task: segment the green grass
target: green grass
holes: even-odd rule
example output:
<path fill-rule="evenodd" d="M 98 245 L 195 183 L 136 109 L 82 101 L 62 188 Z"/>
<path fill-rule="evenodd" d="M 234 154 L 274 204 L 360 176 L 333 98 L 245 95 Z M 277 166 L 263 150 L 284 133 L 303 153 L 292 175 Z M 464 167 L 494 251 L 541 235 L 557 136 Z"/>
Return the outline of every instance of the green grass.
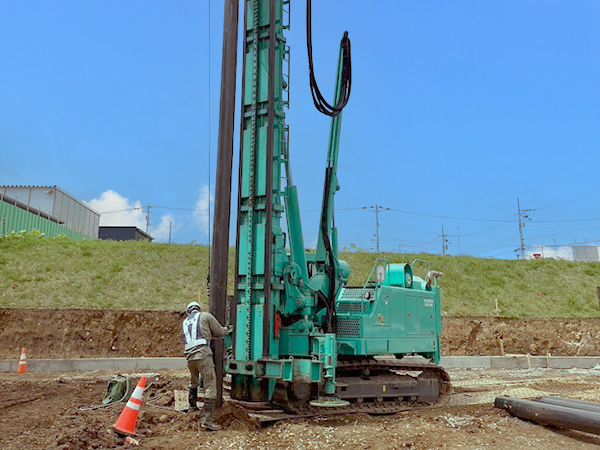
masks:
<path fill-rule="evenodd" d="M 181 310 L 189 301 L 196 300 L 205 305 L 207 301 L 205 286 L 208 267 L 208 250 L 207 246 L 152 244 L 141 242 L 77 241 L 62 237 L 49 238 L 27 236 L 0 239 L 0 308 L 59 308 Z M 433 268 L 445 273 L 441 280 L 443 314 L 453 316 L 490 316 L 496 314 L 496 300 L 502 317 L 600 317 L 595 287 L 600 284 L 600 263 L 585 263 L 548 260 L 526 261 L 479 259 L 465 256 L 413 255 L 381 254 L 391 262 L 410 262 L 416 257 L 430 261 Z M 352 269 L 350 285 L 363 284 L 377 256 L 373 252 L 341 252 L 341 258 L 347 261 Z M 232 290 L 234 252 L 230 251 L 229 289 Z"/>

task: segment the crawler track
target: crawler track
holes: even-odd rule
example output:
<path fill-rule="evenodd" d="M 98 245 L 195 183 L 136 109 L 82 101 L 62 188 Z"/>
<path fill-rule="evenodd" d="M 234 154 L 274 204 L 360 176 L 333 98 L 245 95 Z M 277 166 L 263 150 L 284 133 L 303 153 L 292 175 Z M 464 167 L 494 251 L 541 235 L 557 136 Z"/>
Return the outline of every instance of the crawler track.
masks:
<path fill-rule="evenodd" d="M 369 359 L 356 361 L 339 361 L 336 373 L 339 380 L 354 380 L 373 391 L 385 392 L 385 387 L 395 382 L 404 383 L 408 382 L 413 388 L 420 379 L 435 386 L 435 399 L 430 396 L 422 398 L 413 392 L 399 391 L 398 395 L 388 394 L 384 396 L 378 394 L 364 395 L 359 398 L 344 397 L 344 391 L 340 392 L 340 396 L 351 402 L 348 406 L 338 407 L 317 407 L 310 405 L 308 401 L 294 398 L 289 392 L 289 387 L 283 384 L 277 384 L 274 395 L 274 403 L 282 408 L 286 413 L 301 416 L 329 415 L 357 413 L 382 414 L 389 414 L 405 411 L 416 408 L 420 409 L 443 405 L 448 401 L 451 388 L 449 374 L 441 367 L 426 361 L 408 361 L 393 359 Z M 419 372 L 418 376 L 412 375 Z"/>

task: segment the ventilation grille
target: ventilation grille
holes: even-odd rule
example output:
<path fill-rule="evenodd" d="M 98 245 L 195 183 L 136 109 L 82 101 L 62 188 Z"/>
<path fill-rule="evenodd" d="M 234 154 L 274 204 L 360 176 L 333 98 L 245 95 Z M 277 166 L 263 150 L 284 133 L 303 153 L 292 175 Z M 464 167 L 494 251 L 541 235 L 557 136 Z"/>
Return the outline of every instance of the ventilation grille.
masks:
<path fill-rule="evenodd" d="M 367 313 L 367 302 L 346 302 L 340 301 L 337 306 L 335 310 L 339 313 Z"/>
<path fill-rule="evenodd" d="M 356 287 L 354 288 L 345 288 L 342 295 L 341 299 L 366 299 L 367 294 L 369 299 L 374 299 L 375 293 L 375 288 L 368 288 L 364 289 L 360 287 Z"/>
<path fill-rule="evenodd" d="M 337 336 L 354 337 L 360 337 L 360 318 L 355 318 L 337 317 Z"/>

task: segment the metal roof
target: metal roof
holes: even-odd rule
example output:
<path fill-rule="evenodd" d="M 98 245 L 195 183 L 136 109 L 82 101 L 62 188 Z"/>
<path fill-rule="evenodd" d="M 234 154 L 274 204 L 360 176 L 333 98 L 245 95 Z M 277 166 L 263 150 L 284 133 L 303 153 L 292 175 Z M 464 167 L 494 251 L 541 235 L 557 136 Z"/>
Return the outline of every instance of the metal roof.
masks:
<path fill-rule="evenodd" d="M 0 192 L 0 201 L 2 201 L 13 205 L 19 208 L 41 217 L 45 218 L 53 222 L 64 225 L 65 222 L 51 215 L 30 206 L 17 200 L 7 196 Z"/>
<path fill-rule="evenodd" d="M 0 189 L 5 188 L 23 188 L 46 189 L 54 189 L 60 192 L 64 195 L 70 198 L 74 201 L 84 206 L 92 212 L 100 217 L 102 215 L 87 204 L 87 203 L 76 198 L 56 185 L 51 186 L 33 185 L 0 185 Z"/>

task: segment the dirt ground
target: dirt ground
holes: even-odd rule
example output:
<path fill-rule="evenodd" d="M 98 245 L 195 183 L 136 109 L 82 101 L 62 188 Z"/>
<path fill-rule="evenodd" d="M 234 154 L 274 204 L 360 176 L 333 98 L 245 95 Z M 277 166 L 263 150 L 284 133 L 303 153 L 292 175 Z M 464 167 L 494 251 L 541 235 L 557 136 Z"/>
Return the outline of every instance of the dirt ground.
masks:
<path fill-rule="evenodd" d="M 181 356 L 179 329 L 183 313 L 164 311 L 121 311 L 0 309 L 0 359 L 10 359 L 18 357 L 21 346 L 28 348 L 28 357 L 36 359 L 55 358 L 102 357 Z M 600 349 L 597 345 L 600 335 L 600 319 L 546 319 L 532 318 L 520 319 L 443 317 L 442 350 L 445 355 L 500 355 L 500 338 L 506 353 L 545 355 L 549 352 L 557 356 L 600 356 Z"/>
<path fill-rule="evenodd" d="M 600 370 L 537 370 L 505 371 L 457 370 L 451 371 L 455 389 L 448 406 L 384 416 L 350 415 L 325 418 L 295 419 L 260 428 L 235 406 L 226 406 L 218 417 L 225 429 L 219 432 L 205 432 L 198 427 L 199 415 L 176 412 L 171 408 L 174 389 L 185 389 L 187 379 L 183 370 L 148 374 L 150 383 L 145 392 L 137 429 L 141 449 L 324 449 L 364 449 L 381 450 L 405 448 L 414 449 L 493 449 L 524 448 L 553 450 L 598 448 L 600 438 L 589 434 L 557 430 L 522 421 L 492 407 L 493 397 L 502 394 L 526 397 L 548 393 L 589 400 L 600 400 L 598 386 Z M 34 374 L 0 374 L 0 448 L 7 450 L 38 449 L 111 449 L 131 446 L 108 430 L 122 410 L 123 404 L 97 409 L 85 409 L 100 402 L 111 374 L 105 373 L 71 374 Z"/>
<path fill-rule="evenodd" d="M 218 414 L 225 431 L 209 433 L 200 430 L 198 414 L 183 414 L 173 409 L 174 390 L 187 389 L 186 371 L 173 371 L 150 374 L 137 429 L 142 449 L 194 448 L 227 449 L 367 449 L 380 450 L 404 448 L 419 449 L 491 449 L 524 448 L 551 450 L 598 448 L 600 438 L 589 434 L 552 429 L 522 421 L 492 407 L 495 396 L 505 395 L 523 398 L 548 394 L 591 400 L 600 400 L 600 370 L 566 370 L 537 369 L 508 371 L 450 370 L 454 389 L 449 405 L 441 407 L 384 416 L 355 415 L 287 420 L 261 429 L 256 420 L 234 404 L 227 404 Z M 122 409 L 122 403 L 92 410 L 90 406 L 99 405 L 113 373 L 98 372 L 81 374 L 0 374 L 0 449 L 110 449 L 131 446 L 110 431 Z M 16 359 L 22 346 L 28 347 L 28 358 L 54 358 L 132 356 L 179 356 L 181 351 L 178 332 L 182 316 L 179 312 L 50 310 L 0 310 L 0 358 Z M 600 319 L 539 319 L 445 318 L 443 323 L 443 348 L 446 355 L 499 355 L 501 338 L 507 353 L 522 353 L 564 355 L 600 355 L 596 343 L 600 334 Z"/>

